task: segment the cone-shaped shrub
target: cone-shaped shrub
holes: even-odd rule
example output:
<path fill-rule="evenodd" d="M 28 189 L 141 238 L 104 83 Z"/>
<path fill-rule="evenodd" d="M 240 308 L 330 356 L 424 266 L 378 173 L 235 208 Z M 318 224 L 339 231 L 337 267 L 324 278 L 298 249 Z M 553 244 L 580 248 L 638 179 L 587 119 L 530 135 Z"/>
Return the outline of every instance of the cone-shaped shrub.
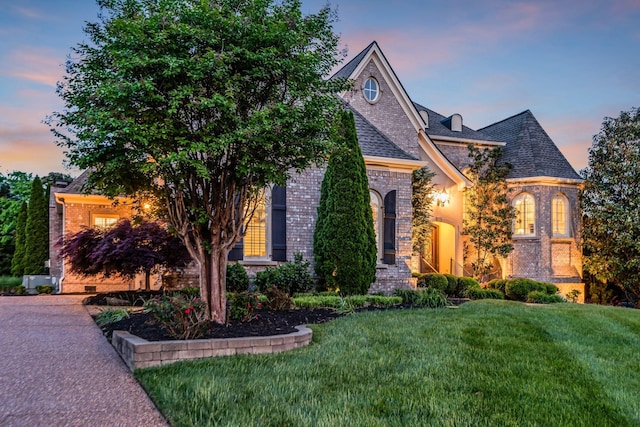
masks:
<path fill-rule="evenodd" d="M 377 251 L 370 201 L 370 194 L 364 161 L 357 139 L 353 114 L 348 111 L 342 111 L 332 134 L 340 147 L 331 155 L 321 188 L 321 192 L 314 238 L 315 271 L 319 279 L 319 287 L 337 290 L 343 294 L 365 294 L 375 279 Z"/>
<path fill-rule="evenodd" d="M 30 198 L 27 211 L 28 212 L 26 224 L 25 239 L 24 274 L 29 275 L 46 274 L 47 270 L 43 264 L 49 259 L 49 241 L 48 218 L 48 206 L 45 196 L 45 192 L 40 178 L 36 176 L 32 183 L 31 188 Z"/>

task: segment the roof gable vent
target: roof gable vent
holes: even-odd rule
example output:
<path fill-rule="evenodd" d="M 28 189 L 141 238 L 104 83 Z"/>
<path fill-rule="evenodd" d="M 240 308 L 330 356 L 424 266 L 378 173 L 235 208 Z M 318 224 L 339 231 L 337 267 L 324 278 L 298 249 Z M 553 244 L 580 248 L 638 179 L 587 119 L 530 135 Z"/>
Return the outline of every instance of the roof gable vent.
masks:
<path fill-rule="evenodd" d="M 462 132 L 463 122 L 462 116 L 460 114 L 456 113 L 442 120 L 441 123 L 454 132 Z"/>
<path fill-rule="evenodd" d="M 428 112 L 425 110 L 420 110 L 419 113 L 424 123 L 425 127 L 425 128 L 429 128 L 429 119 Z"/>

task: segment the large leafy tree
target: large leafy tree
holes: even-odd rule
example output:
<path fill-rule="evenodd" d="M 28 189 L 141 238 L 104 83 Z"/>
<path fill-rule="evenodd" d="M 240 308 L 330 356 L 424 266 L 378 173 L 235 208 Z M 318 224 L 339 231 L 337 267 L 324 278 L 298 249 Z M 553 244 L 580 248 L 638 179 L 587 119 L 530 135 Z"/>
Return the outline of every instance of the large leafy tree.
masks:
<path fill-rule="evenodd" d="M 183 240 L 191 255 L 199 264 L 202 296 L 208 303 L 208 316 L 221 323 L 225 321 L 225 277 L 228 252 L 242 236 L 243 225 L 253 210 L 255 196 L 269 184 L 284 185 L 289 176 L 325 159 L 332 142 L 327 135 L 338 101 L 334 95 L 344 83 L 323 79 L 338 62 L 337 37 L 332 31 L 333 13 L 326 7 L 317 14 L 302 16 L 300 0 L 219 0 L 214 2 L 197 0 L 97 0 L 102 12 L 100 21 L 85 26 L 90 43 L 77 45 L 67 63 L 67 75 L 57 91 L 66 104 L 63 112 L 54 113 L 49 121 L 60 145 L 66 147 L 71 165 L 94 169 L 87 186 L 110 196 L 147 194 L 166 207 L 167 219 Z"/>
<path fill-rule="evenodd" d="M 172 269 L 185 266 L 191 261 L 191 257 L 179 238 L 168 232 L 165 226 L 157 222 L 151 221 L 142 221 L 134 226 L 129 219 L 121 219 L 116 226 L 107 229 L 93 228 L 85 228 L 74 234 L 65 237 L 62 243 L 60 255 L 68 260 L 71 272 L 86 277 L 99 275 L 107 277 L 114 275 L 132 278 L 141 273 L 145 273 L 145 288 L 150 290 L 150 275 L 161 268 Z"/>
<path fill-rule="evenodd" d="M 49 237 L 48 206 L 42 182 L 37 175 L 32 182 L 29 201 L 28 205 L 25 232 L 25 250 L 23 262 L 25 275 L 31 275 L 44 274 L 48 271 L 44 264 L 49 258 Z"/>
<path fill-rule="evenodd" d="M 598 279 L 618 286 L 628 293 L 640 298 L 640 223 L 638 215 L 640 208 L 640 123 L 640 109 L 634 108 L 629 111 L 623 111 L 618 118 L 605 118 L 598 134 L 594 136 L 592 146 L 589 151 L 588 167 L 581 172 L 585 180 L 581 195 L 583 214 L 583 243 L 586 256 L 584 260 L 586 269 Z"/>
<path fill-rule="evenodd" d="M 471 266 L 474 278 L 482 279 L 490 273 L 496 257 L 506 258 L 514 249 L 512 242 L 512 224 L 515 217 L 515 210 L 510 204 L 508 198 L 508 189 L 506 178 L 512 165 L 499 163 L 501 152 L 499 148 L 493 149 L 484 149 L 469 145 L 469 156 L 472 162 L 465 172 L 472 184 L 465 192 L 465 208 L 462 235 L 467 236 L 464 247 L 465 251 L 465 263 Z"/>
<path fill-rule="evenodd" d="M 353 115 L 350 111 L 343 111 L 334 129 L 335 138 L 340 147 L 331 155 L 322 183 L 314 240 L 315 271 L 323 287 L 337 289 L 344 294 L 365 294 L 375 279 L 377 251 L 370 200 L 370 193 L 364 160 L 358 143 Z"/>

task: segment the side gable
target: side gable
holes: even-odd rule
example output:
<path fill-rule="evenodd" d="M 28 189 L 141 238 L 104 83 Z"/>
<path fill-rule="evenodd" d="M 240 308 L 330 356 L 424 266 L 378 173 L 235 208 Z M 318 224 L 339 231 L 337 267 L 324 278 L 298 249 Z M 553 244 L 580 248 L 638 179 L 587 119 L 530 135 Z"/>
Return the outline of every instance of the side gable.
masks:
<path fill-rule="evenodd" d="M 422 118 L 376 42 L 374 41 L 336 73 L 331 78 L 344 78 L 353 81 L 354 85 L 351 89 L 339 94 L 341 98 L 367 122 L 379 134 L 414 159 L 419 159 L 422 153 L 426 153 L 430 160 L 446 175 L 459 185 L 467 186 L 468 182 L 462 173 L 440 152 L 424 130 L 427 125 Z M 375 102 L 368 102 L 361 93 L 365 83 L 368 78 L 373 78 L 379 83 L 380 97 Z M 358 128 L 358 137 L 366 141 L 372 135 L 362 132 Z M 363 151 L 366 157 L 366 151 L 364 146 Z"/>
<path fill-rule="evenodd" d="M 509 175 L 509 179 L 522 179 L 535 177 L 558 178 L 580 182 L 581 178 L 566 159 L 530 111 L 526 111 L 478 130 L 497 139 L 506 141 L 507 145 L 503 149 L 502 162 L 513 164 L 513 168 Z"/>

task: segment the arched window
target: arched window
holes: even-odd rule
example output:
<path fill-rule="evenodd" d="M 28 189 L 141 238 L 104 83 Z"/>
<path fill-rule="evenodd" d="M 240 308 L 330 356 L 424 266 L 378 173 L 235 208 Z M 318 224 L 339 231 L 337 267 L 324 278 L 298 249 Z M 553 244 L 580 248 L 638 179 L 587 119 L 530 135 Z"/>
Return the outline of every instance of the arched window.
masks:
<path fill-rule="evenodd" d="M 380 196 L 376 191 L 370 190 L 370 201 L 372 212 L 373 222 L 376 240 L 377 254 L 377 259 L 380 261 L 382 258 L 382 239 L 383 221 L 382 200 Z"/>
<path fill-rule="evenodd" d="M 533 196 L 527 193 L 522 193 L 515 198 L 513 204 L 516 210 L 516 215 L 514 227 L 514 235 L 521 236 L 531 236 L 535 235 L 535 202 Z"/>
<path fill-rule="evenodd" d="M 552 200 L 552 235 L 558 237 L 568 237 L 570 228 L 570 211 L 568 199 L 563 194 L 557 194 Z"/>

